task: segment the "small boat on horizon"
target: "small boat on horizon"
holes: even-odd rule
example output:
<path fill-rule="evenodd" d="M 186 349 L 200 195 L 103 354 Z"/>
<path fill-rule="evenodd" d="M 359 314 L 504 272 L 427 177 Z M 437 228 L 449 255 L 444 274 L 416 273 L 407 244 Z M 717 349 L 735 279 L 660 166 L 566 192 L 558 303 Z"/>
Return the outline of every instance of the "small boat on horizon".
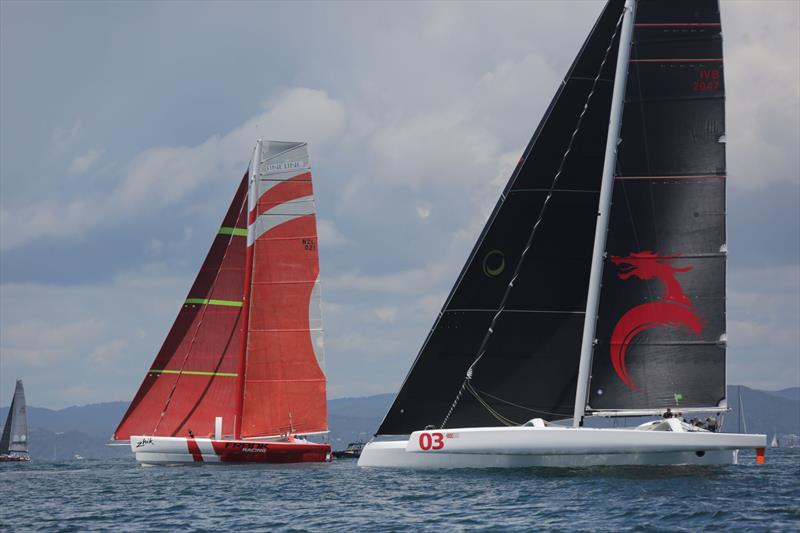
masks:
<path fill-rule="evenodd" d="M 366 443 L 362 441 L 348 443 L 347 447 L 343 450 L 338 450 L 333 452 L 333 457 L 339 459 L 358 459 L 360 456 Z"/>
<path fill-rule="evenodd" d="M 128 442 L 141 465 L 229 463 L 253 463 L 276 464 L 330 461 L 331 445 L 306 438 L 328 434 L 316 216 L 307 143 L 257 140 L 248 172 L 243 177 L 204 262 L 167 337 L 112 438 Z"/>
<path fill-rule="evenodd" d="M 28 432 L 26 403 L 22 379 L 17 379 L 15 389 L 2 434 L 0 437 L 0 462 L 27 462 L 31 459 L 28 453 L 28 445 L 27 434 Z"/>
<path fill-rule="evenodd" d="M 766 435 L 719 433 L 710 416 L 704 428 L 680 419 L 704 412 L 718 416 L 726 410 L 726 212 L 725 107 L 721 24 L 718 0 L 609 0 L 575 59 L 510 178 L 386 416 L 357 463 L 365 467 L 441 468 L 621 465 L 736 464 L 739 449 L 755 449 L 758 463 L 763 463 Z M 585 417 L 659 417 L 629 428 L 584 428 Z"/>

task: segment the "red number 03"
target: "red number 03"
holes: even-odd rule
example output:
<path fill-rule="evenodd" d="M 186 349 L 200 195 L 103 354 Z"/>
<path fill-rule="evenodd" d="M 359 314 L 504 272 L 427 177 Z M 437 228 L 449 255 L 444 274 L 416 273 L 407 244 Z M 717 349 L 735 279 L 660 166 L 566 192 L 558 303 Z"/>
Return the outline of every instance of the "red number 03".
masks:
<path fill-rule="evenodd" d="M 421 449 L 425 451 L 431 450 L 438 450 L 444 448 L 444 437 L 442 433 L 435 432 L 433 433 L 424 433 L 420 434 L 419 439 L 419 445 Z"/>

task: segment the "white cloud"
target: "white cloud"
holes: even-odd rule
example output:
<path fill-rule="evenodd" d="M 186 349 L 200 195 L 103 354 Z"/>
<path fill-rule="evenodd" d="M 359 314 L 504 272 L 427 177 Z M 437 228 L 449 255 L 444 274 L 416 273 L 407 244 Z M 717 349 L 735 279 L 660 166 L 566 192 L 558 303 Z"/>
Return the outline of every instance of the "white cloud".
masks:
<path fill-rule="evenodd" d="M 394 322 L 397 316 L 398 309 L 395 307 L 381 307 L 376 309 L 375 308 L 375 313 L 378 318 L 383 322 Z"/>
<path fill-rule="evenodd" d="M 68 285 L 29 283 L 3 283 L 0 287 L 0 348 L 4 386 L 8 376 L 23 376 L 30 391 L 30 401 L 35 405 L 64 406 L 80 399 L 107 400 L 129 400 L 157 352 L 179 308 L 192 280 L 171 276 L 162 265 L 155 264 L 117 275 L 111 281 Z M 86 396 L 70 396 L 71 392 L 64 389 L 64 379 L 69 379 L 77 387 L 90 386 Z"/>
<path fill-rule="evenodd" d="M 337 228 L 334 222 L 328 219 L 321 219 L 317 218 L 317 229 L 320 246 L 324 246 L 326 248 L 337 248 L 351 243 Z"/>
<path fill-rule="evenodd" d="M 769 2 L 770 17 L 763 17 L 765 7 L 760 2 L 725 2 L 722 6 L 723 23 L 725 27 L 725 64 L 727 138 L 729 182 L 732 188 L 749 191 L 764 188 L 773 183 L 787 182 L 797 184 L 800 173 L 800 104 L 800 54 L 800 3 L 790 0 Z"/>
<path fill-rule="evenodd" d="M 180 201 L 193 191 L 223 176 L 240 176 L 245 169 L 256 138 L 309 140 L 312 144 L 312 150 L 336 137 L 345 126 L 345 113 L 343 105 L 322 91 L 295 87 L 268 101 L 269 109 L 225 135 L 214 135 L 199 145 L 188 147 L 161 147 L 148 149 L 133 159 L 125 176 L 110 193 L 82 194 L 72 199 L 47 198 L 39 202 L 23 206 L 5 207 L 0 210 L 0 248 L 7 251 L 39 239 L 77 236 L 100 224 L 109 226 L 145 212 L 157 212 Z"/>
<path fill-rule="evenodd" d="M 117 363 L 127 354 L 130 343 L 126 338 L 119 338 L 100 344 L 92 350 L 88 357 L 93 364 L 108 367 Z"/>
<path fill-rule="evenodd" d="M 422 204 L 416 206 L 416 213 L 419 218 L 423 220 L 427 219 L 431 214 L 431 206 L 426 203 Z"/>
<path fill-rule="evenodd" d="M 101 154 L 97 149 L 90 149 L 87 153 L 72 160 L 68 169 L 68 173 L 73 176 L 85 174 L 94 164 L 97 161 Z"/>
<path fill-rule="evenodd" d="M 98 318 L 90 317 L 85 317 L 76 321 L 72 320 L 64 323 L 54 324 L 35 319 L 14 323 L 6 327 L 0 345 L 10 363 L 29 368 L 47 368 L 62 360 L 70 357 L 77 348 L 85 346 L 101 336 L 107 327 L 106 322 Z"/>

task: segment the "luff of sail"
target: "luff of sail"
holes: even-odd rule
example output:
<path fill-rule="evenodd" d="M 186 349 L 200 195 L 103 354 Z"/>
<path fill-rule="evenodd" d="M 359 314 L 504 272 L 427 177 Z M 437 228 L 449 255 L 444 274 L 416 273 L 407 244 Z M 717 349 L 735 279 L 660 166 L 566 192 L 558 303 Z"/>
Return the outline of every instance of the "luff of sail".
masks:
<path fill-rule="evenodd" d="M 670 1 L 640 0 L 637 12 L 622 129 L 607 246 L 588 405 L 593 410 L 656 410 L 668 407 L 713 408 L 725 405 L 725 280 L 726 258 L 725 205 L 724 85 L 720 17 L 717 0 Z"/>
<path fill-rule="evenodd" d="M 382 434 L 407 434 L 430 425 L 439 425 L 447 416 L 495 314 L 500 312 L 493 334 L 470 382 L 481 398 L 464 393 L 449 417 L 447 427 L 497 426 L 501 423 L 487 407 L 518 423 L 536 417 L 552 420 L 572 416 L 591 254 L 618 38 L 617 30 L 624 2 L 612 0 L 605 8 L 570 69 L 508 183 L 378 432 Z M 503 310 L 498 308 L 547 195 L 553 195 Z M 580 124 L 571 149 L 565 158 L 572 134 Z M 585 116 L 579 119 L 588 100 Z"/>
<path fill-rule="evenodd" d="M 0 455 L 5 455 L 11 453 L 17 453 L 26 454 L 28 450 L 27 436 L 28 432 L 27 427 L 27 412 L 23 385 L 21 380 L 17 380 L 13 397 L 8 413 L 2 436 L 0 436 Z"/>
<path fill-rule="evenodd" d="M 188 436 L 189 429 L 196 436 L 214 435 L 216 416 L 223 419 L 222 435 L 233 435 L 237 401 L 241 393 L 239 366 L 241 355 L 241 331 L 240 318 L 243 304 L 246 233 L 247 174 L 239 186 L 203 264 L 169 333 L 114 435 L 114 439 L 127 440 L 131 435 Z"/>
<path fill-rule="evenodd" d="M 248 216 L 249 236 L 252 258 L 241 436 L 245 438 L 293 433 L 327 432 L 326 391 L 323 349 L 316 220 L 311 171 L 306 143 L 259 141 L 257 159 L 251 167 L 256 176 L 250 187 L 256 201 Z"/>

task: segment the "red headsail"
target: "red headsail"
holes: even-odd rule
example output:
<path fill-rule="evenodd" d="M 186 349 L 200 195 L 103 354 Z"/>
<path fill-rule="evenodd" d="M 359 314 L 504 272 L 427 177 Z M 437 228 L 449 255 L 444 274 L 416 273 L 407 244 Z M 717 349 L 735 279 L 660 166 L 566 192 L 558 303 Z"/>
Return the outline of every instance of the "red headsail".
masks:
<path fill-rule="evenodd" d="M 244 290 L 246 236 L 247 174 L 240 185 L 185 302 L 157 356 L 113 437 L 119 440 L 129 439 L 131 435 L 188 436 L 189 429 L 197 436 L 213 435 L 215 417 L 223 417 L 223 435 L 233 435 L 237 401 L 241 388 L 238 369 L 241 356 L 241 331 L 240 320 Z"/>

